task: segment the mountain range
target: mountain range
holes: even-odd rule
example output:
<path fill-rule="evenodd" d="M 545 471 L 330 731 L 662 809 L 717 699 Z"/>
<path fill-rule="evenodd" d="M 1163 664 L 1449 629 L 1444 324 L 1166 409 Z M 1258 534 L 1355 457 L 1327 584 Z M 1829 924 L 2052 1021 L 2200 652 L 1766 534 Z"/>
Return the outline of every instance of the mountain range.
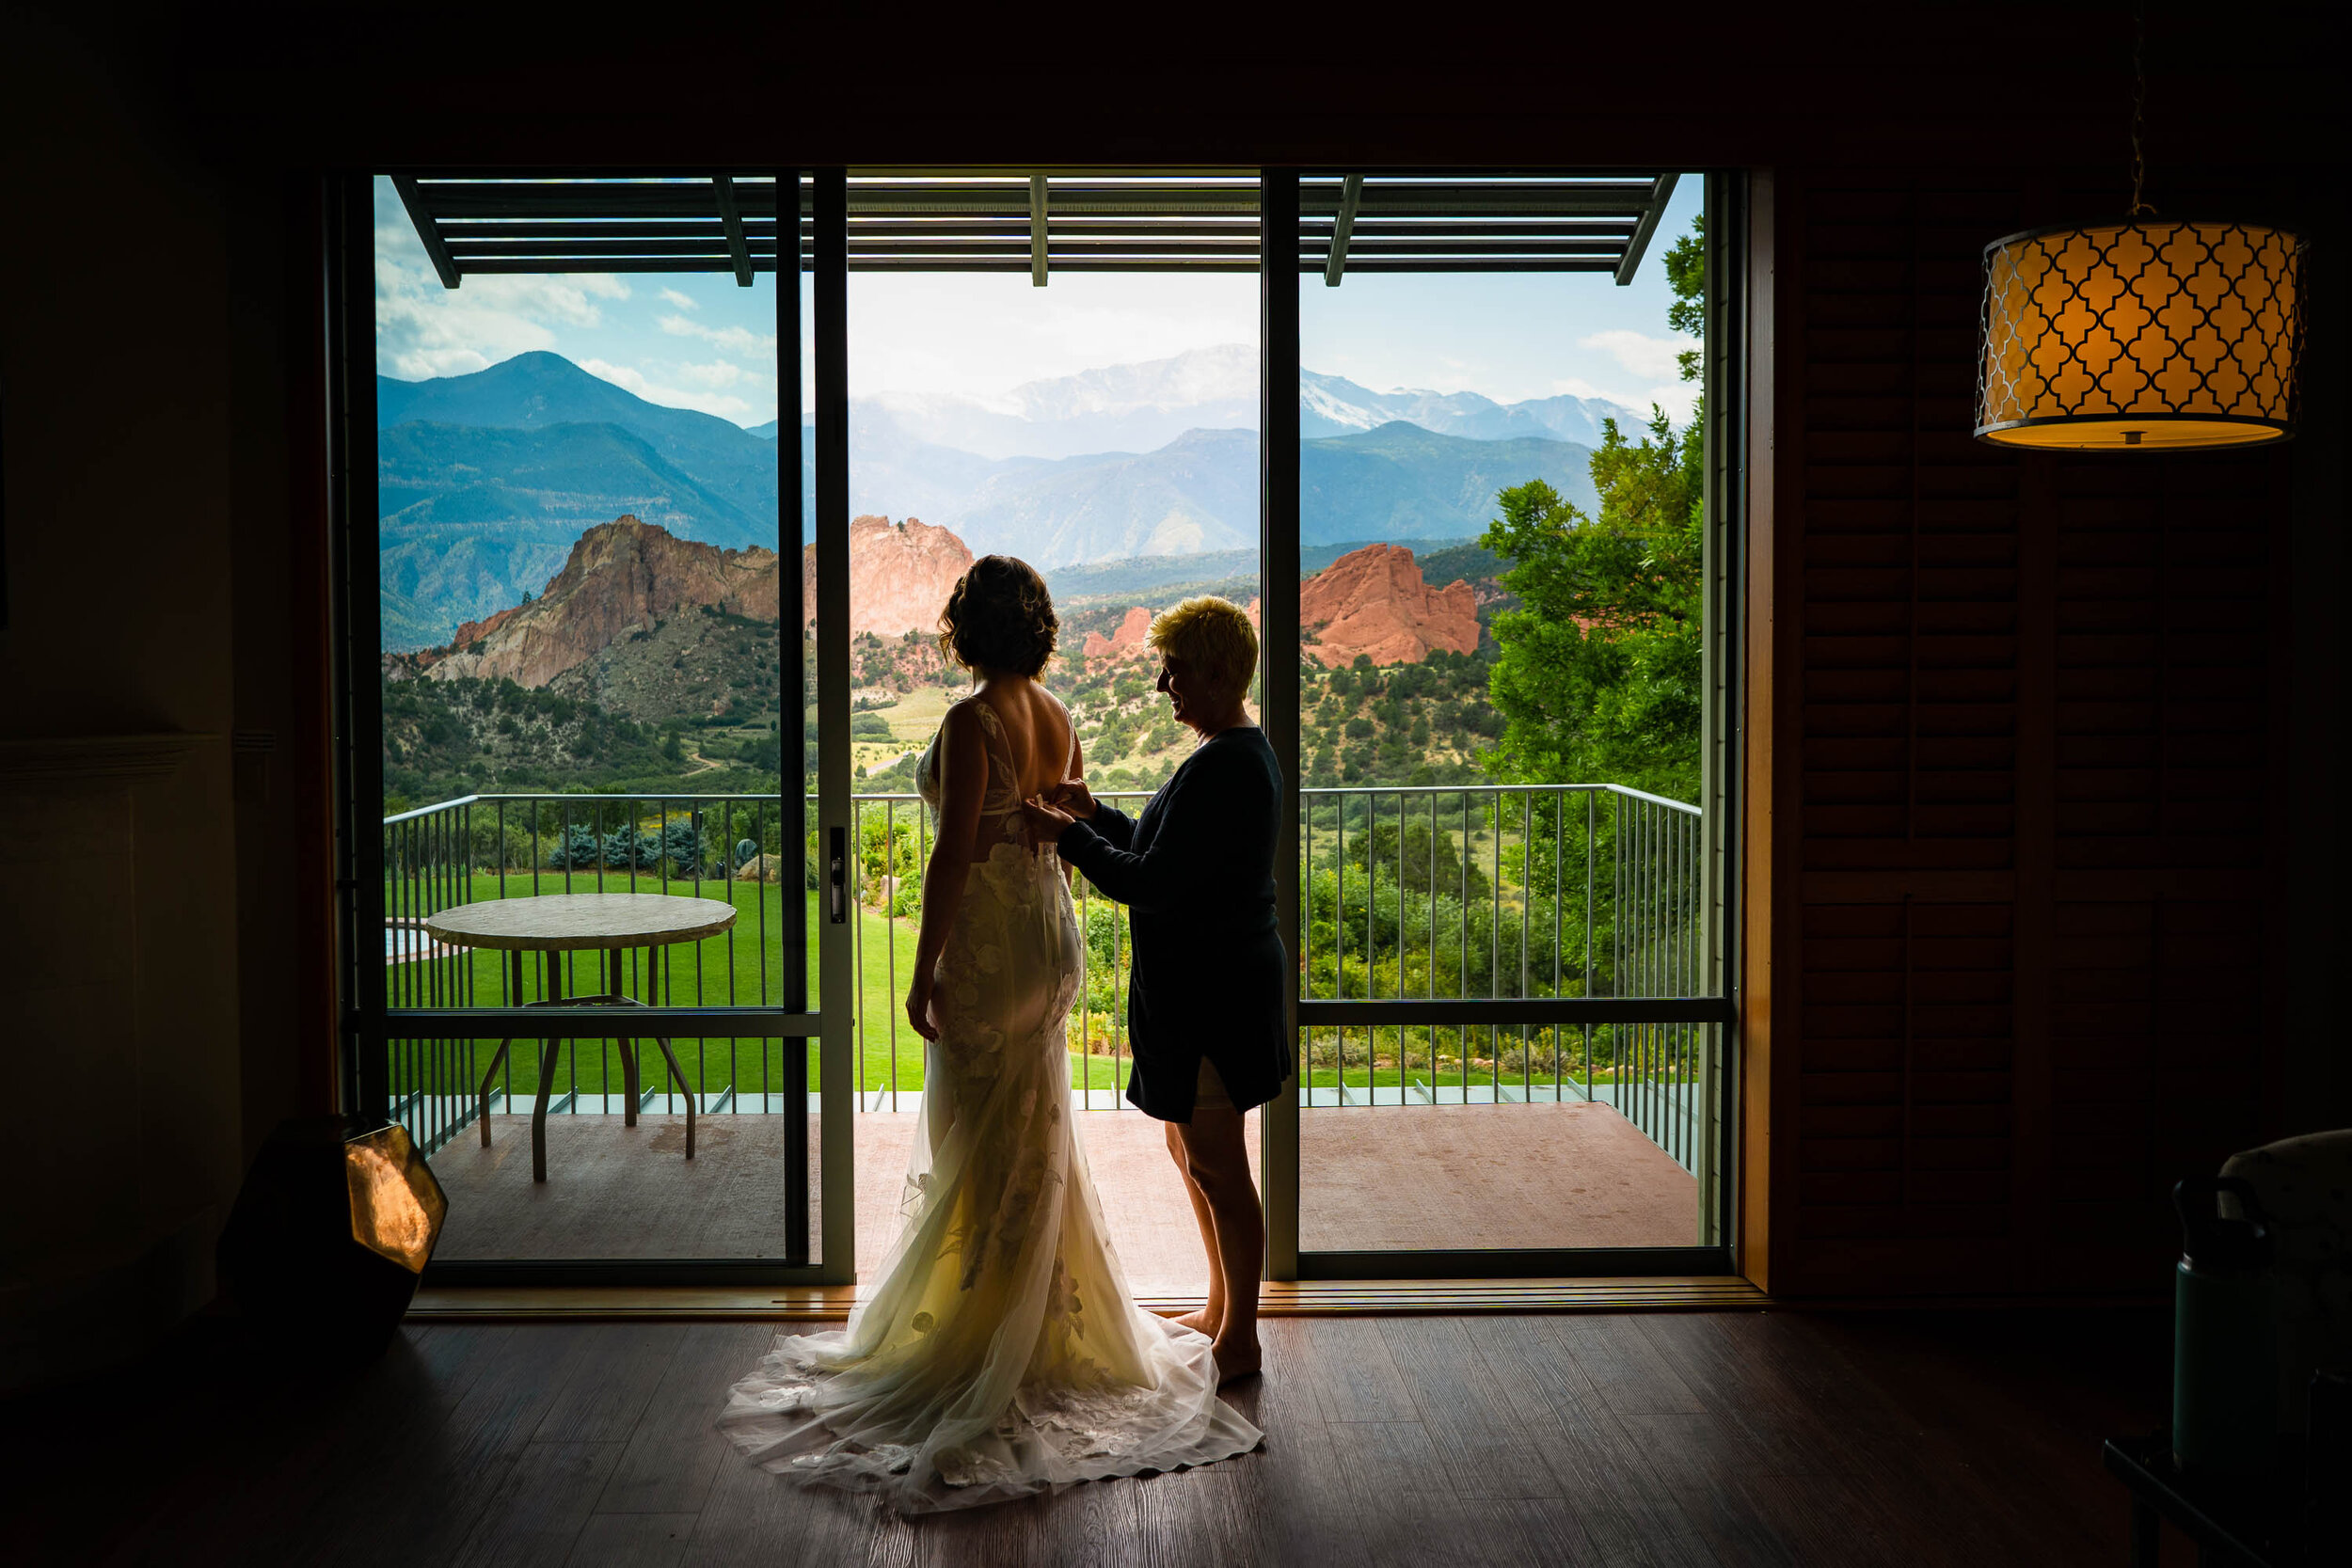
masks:
<path fill-rule="evenodd" d="M 1252 344 L 1222 344 L 1152 361 L 1114 366 L 1024 384 L 995 397 L 894 392 L 851 400 L 852 420 L 862 412 L 887 417 L 935 442 L 990 458 L 1062 458 L 1112 451 L 1136 452 L 1156 450 L 1192 429 L 1256 429 L 1260 416 L 1259 357 Z M 1483 440 L 1534 436 L 1597 445 L 1603 420 L 1614 418 L 1629 429 L 1646 416 L 1613 401 L 1564 395 L 1504 404 L 1477 393 L 1403 388 L 1381 393 L 1337 375 L 1308 371 L 1301 373 L 1300 416 L 1302 437 L 1345 435 L 1401 420 L 1438 434 Z M 752 433 L 773 439 L 777 426 L 771 420 Z"/>
<path fill-rule="evenodd" d="M 628 513 L 681 537 L 736 549 L 776 544 L 777 428 L 750 431 L 710 415 L 650 404 L 550 353 L 526 353 L 472 374 L 411 383 L 377 378 L 384 648 L 436 646 L 462 621 L 485 617 L 544 587 L 585 530 Z M 1046 567 L 1254 546 L 1259 525 L 1255 350 L 1233 345 L 1021 386 L 996 400 L 892 394 L 850 403 L 851 511 L 946 523 L 978 551 L 1013 550 Z M 1588 511 L 1595 502 L 1586 466 L 1599 420 L 1629 413 L 1592 400 L 1555 398 L 1505 405 L 1471 393 L 1374 392 L 1340 378 L 1307 372 L 1301 377 L 1301 543 L 1470 538 L 1490 519 L 1495 490 L 1539 476 Z M 801 431 L 803 515 L 814 515 L 812 430 Z"/>

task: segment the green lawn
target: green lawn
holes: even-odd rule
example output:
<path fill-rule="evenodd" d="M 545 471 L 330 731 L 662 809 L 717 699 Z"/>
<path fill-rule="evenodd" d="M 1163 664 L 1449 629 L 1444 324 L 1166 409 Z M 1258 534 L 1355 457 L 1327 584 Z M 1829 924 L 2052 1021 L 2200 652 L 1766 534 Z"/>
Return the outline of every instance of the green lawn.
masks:
<path fill-rule="evenodd" d="M 720 937 L 660 951 L 661 999 L 684 1006 L 778 1006 L 784 1001 L 784 937 L 788 910 L 802 906 L 810 1002 L 819 1006 L 816 903 L 797 890 L 772 884 L 672 881 L 665 890 L 724 900 L 739 911 L 735 927 Z M 859 1091 L 922 1088 L 925 1044 L 905 1021 L 903 1003 L 916 936 L 914 922 L 889 919 L 861 906 L 857 911 Z M 477 950 L 389 968 L 392 1006 L 501 1006 L 544 996 L 537 958 L 528 963 L 520 998 L 510 996 L 503 953 Z M 707 1096 L 733 1087 L 745 1096 L 786 1091 L 782 1041 L 715 1038 L 672 1040 L 691 1085 Z M 474 1091 L 498 1042 L 488 1041 L 395 1044 L 391 1073 L 396 1096 L 429 1086 L 441 1093 Z M 617 1093 L 623 1085 L 617 1044 L 610 1039 L 569 1042 L 558 1053 L 554 1092 Z M 514 1096 L 533 1096 L 538 1083 L 540 1043 L 525 1037 L 512 1047 L 499 1082 Z M 1110 1091 L 1124 1085 L 1126 1063 L 1073 1054 L 1073 1085 Z M 604 990 L 598 955 L 571 955 L 566 958 L 565 995 Z M 568 891 L 665 891 L 659 878 L 606 875 L 599 889 L 594 873 L 577 873 Z M 657 1049 L 647 1042 L 641 1047 L 640 1089 L 667 1082 Z M 501 897 L 501 878 L 476 872 L 466 902 Z M 630 995 L 644 995 L 644 953 L 631 953 L 623 989 Z M 454 901 L 450 887 L 418 900 L 403 890 L 395 908 L 436 908 Z M 503 878 L 503 896 L 532 896 L 533 879 L 528 870 Z M 563 873 L 542 871 L 535 888 L 541 895 L 567 892 Z M 809 1089 L 820 1087 L 817 1047 L 805 1045 Z"/>

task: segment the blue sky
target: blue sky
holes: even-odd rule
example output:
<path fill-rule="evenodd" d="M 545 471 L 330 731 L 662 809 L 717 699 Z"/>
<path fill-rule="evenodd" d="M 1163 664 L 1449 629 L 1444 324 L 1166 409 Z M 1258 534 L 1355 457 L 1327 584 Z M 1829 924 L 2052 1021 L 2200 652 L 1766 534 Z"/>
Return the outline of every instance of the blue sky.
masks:
<path fill-rule="evenodd" d="M 441 288 L 388 179 L 377 180 L 375 207 L 378 369 L 403 380 L 468 372 L 531 350 L 550 350 L 656 404 L 701 409 L 749 426 L 775 418 L 774 277 L 759 274 L 748 289 L 719 274 L 469 277 L 457 292 Z M 1670 296 L 1658 258 L 1699 212 L 1702 181 L 1683 179 L 1635 282 L 1621 289 L 1604 275 L 1353 275 L 1332 289 L 1311 276 L 1301 280 L 1301 364 L 1382 391 L 1404 387 L 1476 391 L 1505 403 L 1565 392 L 1686 413 L 1692 388 L 1677 380 L 1673 356 L 1686 345 L 1663 325 Z M 1258 278 L 1250 275 L 1064 274 L 1039 290 L 1023 275 L 852 274 L 850 391 L 950 392 L 983 398 L 1025 382 L 1258 338 Z"/>

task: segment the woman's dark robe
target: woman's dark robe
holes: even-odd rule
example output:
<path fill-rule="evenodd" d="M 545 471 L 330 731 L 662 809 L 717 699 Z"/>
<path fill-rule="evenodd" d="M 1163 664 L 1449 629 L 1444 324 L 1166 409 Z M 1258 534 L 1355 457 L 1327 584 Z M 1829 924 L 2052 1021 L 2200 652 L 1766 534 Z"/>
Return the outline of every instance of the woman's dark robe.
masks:
<path fill-rule="evenodd" d="M 1200 745 L 1135 818 L 1099 802 L 1096 816 L 1063 830 L 1058 851 L 1103 893 L 1130 908 L 1134 947 L 1128 1014 L 1135 1060 L 1126 1097 L 1151 1117 L 1178 1123 L 1190 1120 L 1201 1057 L 1214 1063 L 1237 1111 L 1274 1100 L 1290 1075 L 1294 1047 L 1284 1028 L 1284 989 L 1290 961 L 1278 925 L 1274 860 L 1283 788 L 1277 760 L 1261 729 L 1242 725 L 1220 732 Z"/>

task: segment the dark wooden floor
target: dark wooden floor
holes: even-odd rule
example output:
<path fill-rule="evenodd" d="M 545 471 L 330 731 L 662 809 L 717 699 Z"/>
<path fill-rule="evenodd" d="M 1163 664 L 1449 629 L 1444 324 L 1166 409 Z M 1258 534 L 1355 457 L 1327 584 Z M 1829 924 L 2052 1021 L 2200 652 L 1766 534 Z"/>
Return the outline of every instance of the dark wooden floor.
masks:
<path fill-rule="evenodd" d="M 740 1461 L 711 1430 L 725 1387 L 766 1345 L 769 1324 L 415 1326 L 366 1373 L 337 1380 L 293 1369 L 215 1320 L 125 1373 L 0 1403 L 8 1560 L 31 1562 L 462 1564 L 1465 1564 L 1511 1563 L 2093 1564 L 2124 1560 L 2125 1508 L 2098 1465 L 2099 1436 L 2157 1425 L 2166 1355 L 2161 1317 L 2087 1312 L 1952 1315 L 1791 1313 L 1284 1319 L 1266 1323 L 1267 1375 L 1235 1401 L 1270 1433 L 1264 1451 L 1196 1471 L 1080 1487 L 1055 1497 L 909 1524 L 850 1499 L 790 1490 Z"/>

